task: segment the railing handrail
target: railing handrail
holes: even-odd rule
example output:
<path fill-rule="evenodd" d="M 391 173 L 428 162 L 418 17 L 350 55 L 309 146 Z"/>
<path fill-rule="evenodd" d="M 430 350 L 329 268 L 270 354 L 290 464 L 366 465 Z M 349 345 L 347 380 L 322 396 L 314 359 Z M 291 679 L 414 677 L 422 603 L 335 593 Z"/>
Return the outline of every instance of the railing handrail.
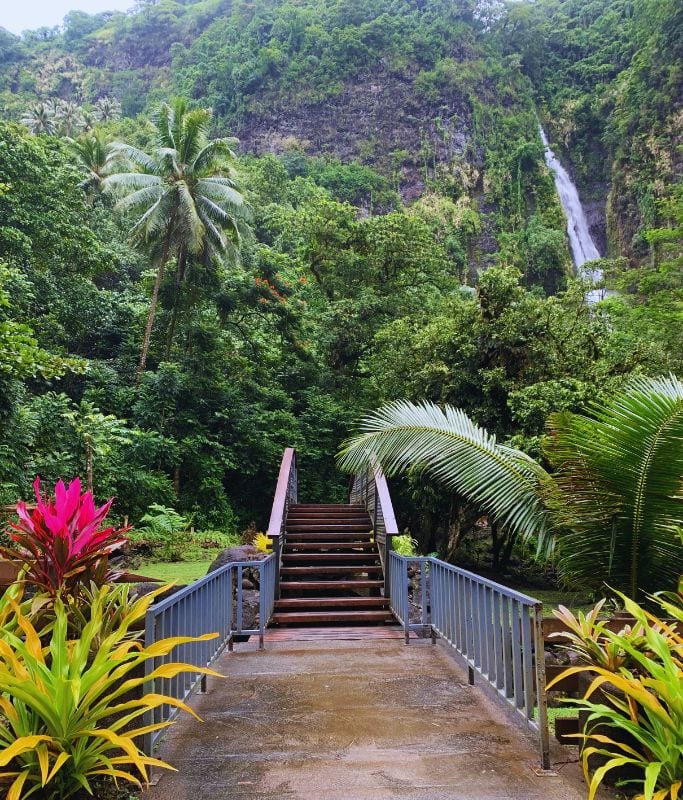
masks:
<path fill-rule="evenodd" d="M 377 493 L 377 500 L 381 509 L 384 522 L 385 534 L 390 536 L 399 534 L 387 481 L 378 463 L 373 461 L 373 473 L 374 481 Z"/>
<path fill-rule="evenodd" d="M 405 556 L 395 553 L 396 557 L 404 559 L 411 562 L 430 563 L 438 564 L 443 568 L 447 569 L 467 578 L 474 579 L 479 583 L 495 590 L 502 594 L 523 604 L 532 607 L 542 605 L 542 601 L 493 581 L 478 574 L 454 565 L 432 556 Z"/>
<path fill-rule="evenodd" d="M 160 639 L 175 636 L 201 636 L 208 633 L 218 633 L 215 639 L 190 641 L 178 645 L 175 652 L 155 657 L 145 663 L 145 675 L 149 676 L 157 666 L 175 661 L 202 668 L 212 664 L 226 646 L 231 650 L 234 637 L 241 635 L 259 635 L 259 648 L 264 647 L 264 630 L 273 612 L 276 565 L 276 556 L 271 554 L 260 560 L 245 560 L 228 563 L 168 597 L 150 606 L 146 611 L 144 641 L 146 648 Z M 206 677 L 189 669 L 185 674 L 170 678 L 158 677 L 152 680 L 148 690 L 184 701 L 201 685 L 205 690 Z M 249 569 L 259 570 L 258 627 L 244 628 L 244 605 L 243 572 Z M 163 704 L 145 712 L 145 725 L 171 720 L 177 713 L 179 708 L 170 704 Z M 162 732 L 158 730 L 144 734 L 143 750 L 150 755 Z"/>
<path fill-rule="evenodd" d="M 389 554 L 393 548 L 393 537 L 400 535 L 387 482 L 380 465 L 376 458 L 371 454 L 368 467 L 362 472 L 351 476 L 349 487 L 349 502 L 355 500 L 363 505 L 371 518 L 374 538 L 377 544 L 381 563 L 384 575 L 384 596 L 388 598 L 391 593 L 391 576 L 389 568 Z"/>
<path fill-rule="evenodd" d="M 388 555 L 387 573 L 392 575 L 391 610 L 402 624 L 407 644 L 412 630 L 428 631 L 434 640 L 440 636 L 464 659 L 468 667 L 469 682 L 473 684 L 475 670 L 514 708 L 526 718 L 527 724 L 538 731 L 542 768 L 549 769 L 550 763 L 543 636 L 543 603 L 539 600 L 432 556 L 403 556 L 392 550 Z M 420 622 L 414 623 L 410 619 L 409 581 L 408 564 L 420 565 L 413 579 L 414 588 L 420 590 L 422 611 Z M 534 719 L 535 706 L 538 710 L 538 721 Z"/>
<path fill-rule="evenodd" d="M 280 467 L 271 513 L 267 534 L 269 537 L 281 535 L 288 504 L 289 498 L 290 477 L 292 470 L 296 463 L 295 448 L 287 447 L 284 452 Z"/>

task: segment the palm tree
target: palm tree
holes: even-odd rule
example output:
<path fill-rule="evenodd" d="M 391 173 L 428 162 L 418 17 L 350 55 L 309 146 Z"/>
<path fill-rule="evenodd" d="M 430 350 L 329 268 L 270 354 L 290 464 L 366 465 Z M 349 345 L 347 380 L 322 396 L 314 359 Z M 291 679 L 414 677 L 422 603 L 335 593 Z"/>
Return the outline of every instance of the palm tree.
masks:
<path fill-rule="evenodd" d="M 55 118 L 59 121 L 62 133 L 67 137 L 71 137 L 78 128 L 82 128 L 83 124 L 82 110 L 77 104 L 72 101 L 61 101 L 58 106 L 56 111 Z"/>
<path fill-rule="evenodd" d="M 33 134 L 54 134 L 55 130 L 54 118 L 53 114 L 46 104 L 41 102 L 31 107 L 21 120 L 22 124 L 26 125 Z"/>
<path fill-rule="evenodd" d="M 138 376 L 145 370 L 160 287 L 166 265 L 173 256 L 177 260 L 176 283 L 179 288 L 184 279 L 188 258 L 207 260 L 217 256 L 227 256 L 236 261 L 242 237 L 247 230 L 247 213 L 242 194 L 235 188 L 234 153 L 232 149 L 237 142 L 234 138 L 208 139 L 207 135 L 212 113 L 206 109 L 188 110 L 185 100 L 177 100 L 171 105 L 163 104 L 154 119 L 156 131 L 156 147 L 150 155 L 135 147 L 120 143 L 115 145 L 117 154 L 125 158 L 136 171 L 120 172 L 106 177 L 103 182 L 105 190 L 120 198 L 114 208 L 135 218 L 129 233 L 133 242 L 149 251 L 157 270 L 138 368 Z"/>
<path fill-rule="evenodd" d="M 104 123 L 119 118 L 121 114 L 121 103 L 115 98 L 105 96 L 98 99 L 95 104 L 95 109 L 94 113 L 97 120 Z"/>
<path fill-rule="evenodd" d="M 105 177 L 113 171 L 118 159 L 118 151 L 110 141 L 109 143 L 99 130 L 93 130 L 83 134 L 76 139 L 69 139 L 69 148 L 78 160 L 79 164 L 87 173 L 87 177 L 81 184 L 85 190 L 92 189 L 99 190 Z"/>
<path fill-rule="evenodd" d="M 683 550 L 675 535 L 683 514 L 683 383 L 673 376 L 666 378 L 637 378 L 605 404 L 591 407 L 592 416 L 567 413 L 550 415 L 547 455 L 556 469 L 552 475 L 520 451 L 501 444 L 459 410 L 446 405 L 443 411 L 431 403 L 392 402 L 361 420 L 361 432 L 345 442 L 339 455 L 340 466 L 349 471 L 364 470 L 374 457 L 388 476 L 413 469 L 423 470 L 485 510 L 496 523 L 525 538 L 537 538 L 539 551 L 549 556 L 554 548 L 560 575 L 573 584 L 594 587 L 603 581 L 631 595 L 674 587 L 683 569 Z"/>

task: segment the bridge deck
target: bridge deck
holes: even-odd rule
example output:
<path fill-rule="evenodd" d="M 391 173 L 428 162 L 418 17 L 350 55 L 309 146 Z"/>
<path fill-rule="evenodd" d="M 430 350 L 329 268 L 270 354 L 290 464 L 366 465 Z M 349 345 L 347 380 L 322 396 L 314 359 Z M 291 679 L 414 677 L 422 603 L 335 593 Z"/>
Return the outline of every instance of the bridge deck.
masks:
<path fill-rule="evenodd" d="M 532 770 L 539 763 L 535 741 L 510 722 L 506 713 L 477 687 L 468 686 L 464 674 L 442 647 L 420 639 L 407 647 L 399 640 L 384 638 L 387 632 L 378 627 L 376 638 L 370 634 L 338 640 L 320 640 L 291 631 L 259 652 L 251 642 L 220 658 L 216 669 L 228 676 L 225 680 L 210 680 L 207 694 L 195 698 L 192 703 L 205 722 L 183 719 L 170 730 L 159 753 L 180 771 L 165 774 L 144 796 L 147 800 L 257 800 L 482 800 L 581 800 L 586 794 L 561 772 L 559 777 L 538 777 Z"/>

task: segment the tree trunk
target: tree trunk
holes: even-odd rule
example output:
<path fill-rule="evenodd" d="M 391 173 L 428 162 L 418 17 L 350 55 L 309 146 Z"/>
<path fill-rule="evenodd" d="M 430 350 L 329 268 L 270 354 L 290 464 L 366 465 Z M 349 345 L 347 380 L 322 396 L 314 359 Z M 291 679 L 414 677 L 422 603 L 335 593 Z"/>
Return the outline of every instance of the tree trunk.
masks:
<path fill-rule="evenodd" d="M 182 250 L 178 257 L 178 264 L 176 276 L 176 290 L 169 327 L 167 335 L 164 358 L 167 362 L 169 360 L 176 327 L 179 310 L 180 294 L 184 278 L 186 263 L 186 253 Z"/>
<path fill-rule="evenodd" d="M 93 459 L 94 461 L 92 444 L 86 441 L 86 482 L 87 490 L 92 493 L 93 491 Z"/>
<path fill-rule="evenodd" d="M 159 292 L 160 287 L 168 255 L 169 246 L 165 241 L 164 247 L 157 271 L 155 282 L 151 299 L 150 307 L 144 335 L 140 359 L 136 375 L 136 382 L 139 382 L 141 376 L 145 369 L 151 338 Z"/>

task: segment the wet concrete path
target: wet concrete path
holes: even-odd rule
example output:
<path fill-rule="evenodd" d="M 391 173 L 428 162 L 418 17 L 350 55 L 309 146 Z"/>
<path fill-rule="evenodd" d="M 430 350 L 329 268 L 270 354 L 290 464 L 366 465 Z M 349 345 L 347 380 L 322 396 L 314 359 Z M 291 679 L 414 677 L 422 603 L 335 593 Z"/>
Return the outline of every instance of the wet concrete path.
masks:
<path fill-rule="evenodd" d="M 359 641 L 291 641 L 268 643 L 266 651 L 258 651 L 253 644 L 241 645 L 218 661 L 217 669 L 228 677 L 224 680 L 210 680 L 207 694 L 195 698 L 191 704 L 204 719 L 203 724 L 184 717 L 167 735 L 159 753 L 180 771 L 165 774 L 145 795 L 146 800 L 276 800 L 505 800 L 583 800 L 586 794 L 562 773 L 557 777 L 539 777 L 532 772 L 539 760 L 534 738 L 509 720 L 507 712 L 478 688 L 467 686 L 465 675 L 444 648 L 421 639 L 406 646 L 399 640 L 368 639 Z"/>

